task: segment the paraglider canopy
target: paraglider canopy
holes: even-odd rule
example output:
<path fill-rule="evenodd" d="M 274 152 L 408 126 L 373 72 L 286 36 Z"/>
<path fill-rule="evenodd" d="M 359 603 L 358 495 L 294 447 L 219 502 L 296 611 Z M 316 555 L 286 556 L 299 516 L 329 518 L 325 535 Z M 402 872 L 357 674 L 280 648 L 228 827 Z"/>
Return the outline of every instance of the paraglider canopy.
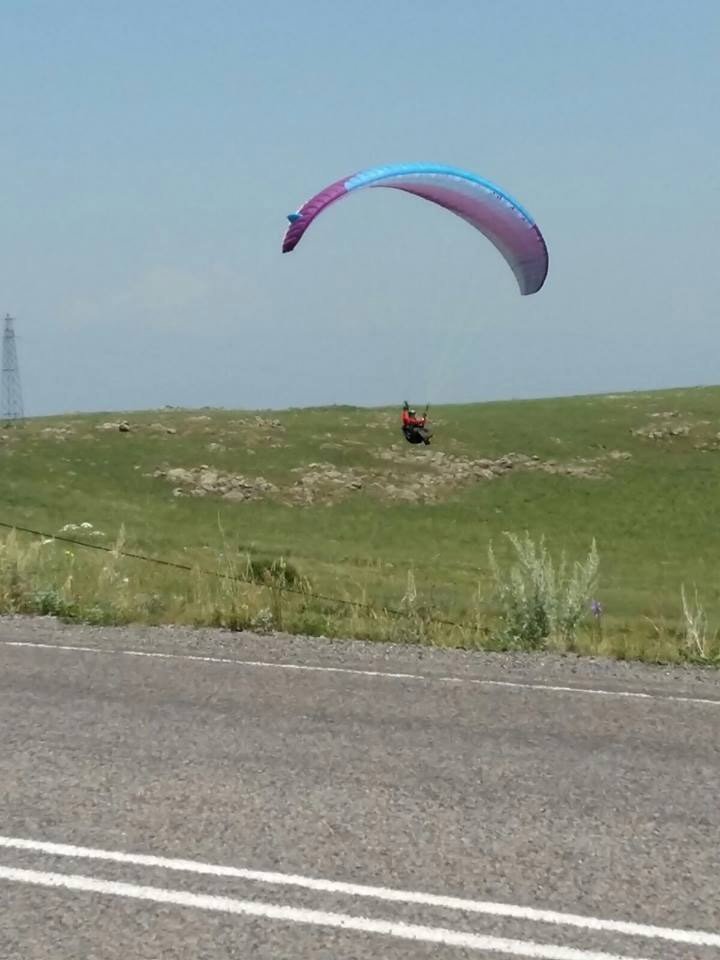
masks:
<path fill-rule="evenodd" d="M 537 293 L 544 284 L 548 271 L 548 252 L 543 236 L 531 215 L 515 200 L 496 185 L 472 173 L 448 166 L 423 163 L 385 166 L 365 170 L 331 184 L 310 199 L 298 211 L 288 215 L 289 224 L 283 240 L 282 252 L 290 252 L 295 248 L 316 217 L 332 204 L 356 190 L 368 187 L 386 187 L 405 191 L 436 204 L 459 216 L 483 234 L 499 251 L 513 271 L 522 295 Z"/>

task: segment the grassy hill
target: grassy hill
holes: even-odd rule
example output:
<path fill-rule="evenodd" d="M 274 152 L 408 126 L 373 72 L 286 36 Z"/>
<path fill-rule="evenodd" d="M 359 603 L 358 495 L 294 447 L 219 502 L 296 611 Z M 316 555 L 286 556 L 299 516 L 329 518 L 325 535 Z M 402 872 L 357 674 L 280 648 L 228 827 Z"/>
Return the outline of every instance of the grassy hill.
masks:
<path fill-rule="evenodd" d="M 711 618 L 720 610 L 716 559 L 720 554 L 720 527 L 717 523 L 717 475 L 720 464 L 720 387 L 443 407 L 432 411 L 435 437 L 431 448 L 410 447 L 399 434 L 399 411 L 343 407 L 266 412 L 168 409 L 141 413 L 80 415 L 34 420 L 0 431 L 0 522 L 60 534 L 94 543 L 111 545 L 124 527 L 124 550 L 259 581 L 261 568 L 283 558 L 292 566 L 284 578 L 271 573 L 267 582 L 279 588 L 296 572 L 305 596 L 286 595 L 251 584 L 212 583 L 214 578 L 19 535 L 4 546 L 4 583 L 0 599 L 5 609 L 40 609 L 92 618 L 271 624 L 312 631 L 490 645 L 509 642 L 493 627 L 500 609 L 487 553 L 491 542 L 507 576 L 515 556 L 504 531 L 545 538 L 552 555 L 583 560 L 595 538 L 600 559 L 599 581 L 593 592 L 605 611 L 580 630 L 574 645 L 628 656 L 677 657 L 688 652 L 679 588 L 698 593 Z M 386 622 L 384 607 L 397 607 L 415 582 L 412 623 Z M 369 603 L 370 612 L 311 599 L 307 592 Z M 481 625 L 471 633 L 431 626 L 431 616 Z M 129 431 L 117 428 L 127 418 Z"/>

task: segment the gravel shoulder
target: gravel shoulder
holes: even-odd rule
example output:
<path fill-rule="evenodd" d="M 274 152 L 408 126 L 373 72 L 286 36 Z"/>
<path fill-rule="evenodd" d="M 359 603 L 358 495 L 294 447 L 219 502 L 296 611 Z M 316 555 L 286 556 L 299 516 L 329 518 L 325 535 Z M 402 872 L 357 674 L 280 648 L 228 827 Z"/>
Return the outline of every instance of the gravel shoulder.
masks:
<path fill-rule="evenodd" d="M 170 654 L 232 658 L 362 670 L 411 673 L 431 677 L 448 676 L 464 678 L 581 687 L 598 687 L 606 690 L 720 699 L 720 670 L 701 666 L 656 665 L 566 654 L 532 653 L 495 653 L 311 637 L 299 637 L 281 633 L 262 634 L 203 628 L 194 629 L 176 626 L 150 627 L 143 626 L 99 627 L 65 624 L 49 617 L 0 616 L 0 641 L 88 645 L 105 650 L 129 649 Z"/>

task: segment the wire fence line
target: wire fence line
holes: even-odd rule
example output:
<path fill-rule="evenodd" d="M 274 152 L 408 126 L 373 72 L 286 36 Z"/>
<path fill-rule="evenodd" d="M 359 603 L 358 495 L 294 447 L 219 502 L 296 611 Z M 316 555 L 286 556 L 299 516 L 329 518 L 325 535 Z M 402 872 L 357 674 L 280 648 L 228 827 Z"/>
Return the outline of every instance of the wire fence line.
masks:
<path fill-rule="evenodd" d="M 0 528 L 18 532 L 37 537 L 126 558 L 141 562 L 174 569 L 188 573 L 199 573 L 203 575 L 240 583 L 253 583 L 257 586 L 320 601 L 377 613 L 379 609 L 371 603 L 318 593 L 278 582 L 251 581 L 241 575 L 215 570 L 108 546 L 104 544 L 92 543 L 61 534 L 54 534 L 17 524 L 0 521 Z M 434 616 L 425 616 L 427 623 L 454 628 L 471 629 L 471 624 Z M 406 618 L 409 611 L 383 605 L 382 610 L 387 615 L 398 618 Z"/>

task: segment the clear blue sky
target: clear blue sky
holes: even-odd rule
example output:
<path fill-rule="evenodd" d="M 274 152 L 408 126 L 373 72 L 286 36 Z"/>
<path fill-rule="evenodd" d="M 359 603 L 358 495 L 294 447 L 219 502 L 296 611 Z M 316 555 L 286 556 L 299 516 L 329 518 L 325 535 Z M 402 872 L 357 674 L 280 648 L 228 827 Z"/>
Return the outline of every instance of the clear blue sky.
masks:
<path fill-rule="evenodd" d="M 151 0 L 2 0 L 0 112 L 0 311 L 16 315 L 27 412 L 128 409 L 170 404 L 256 407 L 318 404 L 468 401 L 718 382 L 720 271 L 720 2 L 707 0 L 368 0 L 360 5 L 342 0 Z M 530 209 L 546 235 L 551 257 L 550 278 L 539 295 L 521 298 L 506 264 L 484 238 L 441 209 L 393 191 L 367 191 L 322 216 L 294 254 L 279 253 L 286 215 L 324 184 L 368 165 L 430 160 L 462 166 L 494 180 Z"/>

